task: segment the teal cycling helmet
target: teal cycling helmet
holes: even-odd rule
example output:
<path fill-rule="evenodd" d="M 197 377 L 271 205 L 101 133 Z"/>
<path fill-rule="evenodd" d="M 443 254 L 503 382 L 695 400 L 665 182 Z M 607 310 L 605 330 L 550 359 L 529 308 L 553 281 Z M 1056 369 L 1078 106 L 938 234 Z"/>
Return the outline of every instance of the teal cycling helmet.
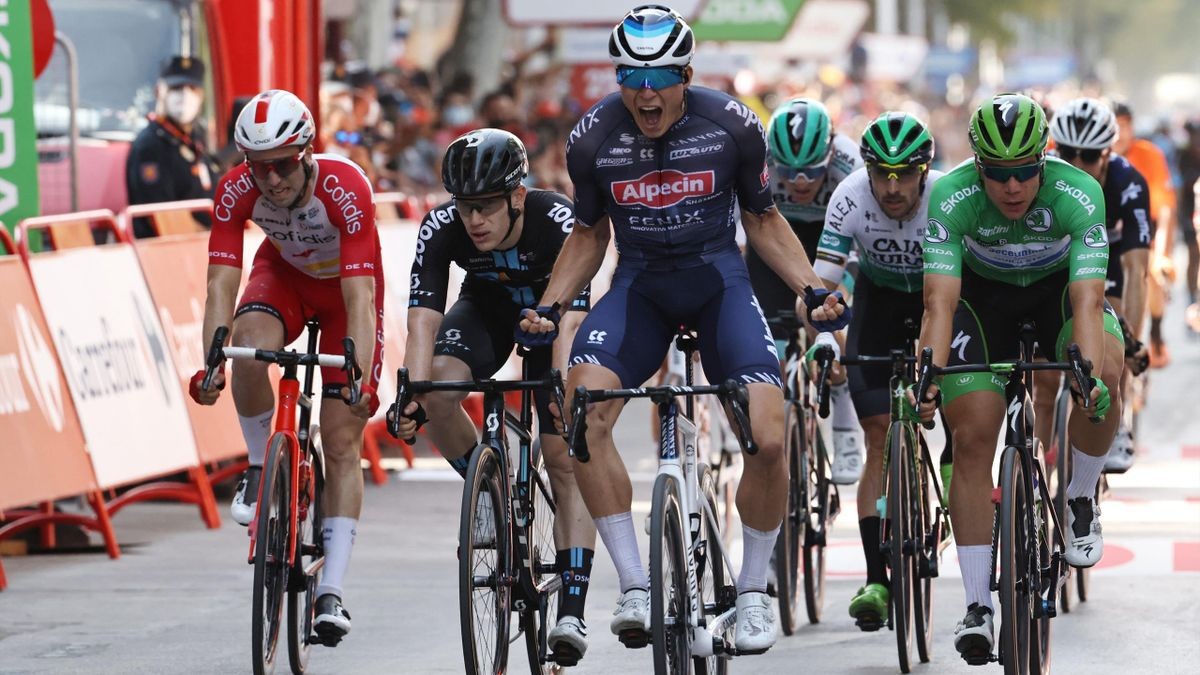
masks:
<path fill-rule="evenodd" d="M 860 147 L 860 153 L 865 163 L 893 165 L 894 166 L 927 164 L 932 160 L 934 153 L 934 141 L 926 125 L 913 115 L 904 112 L 890 111 L 882 114 L 867 126 L 863 134 Z"/>
<path fill-rule="evenodd" d="M 768 122 L 768 145 L 772 156 L 779 164 L 798 169 L 822 164 L 828 160 L 832 147 L 832 124 L 825 106 L 817 101 L 805 98 L 795 98 L 776 108 Z"/>
<path fill-rule="evenodd" d="M 1028 96 L 1010 93 L 997 95 L 982 104 L 972 116 L 969 125 L 970 144 L 976 157 L 982 160 L 1010 160 L 1039 157 L 1045 152 L 1049 137 L 1047 119 L 1042 107 Z"/>

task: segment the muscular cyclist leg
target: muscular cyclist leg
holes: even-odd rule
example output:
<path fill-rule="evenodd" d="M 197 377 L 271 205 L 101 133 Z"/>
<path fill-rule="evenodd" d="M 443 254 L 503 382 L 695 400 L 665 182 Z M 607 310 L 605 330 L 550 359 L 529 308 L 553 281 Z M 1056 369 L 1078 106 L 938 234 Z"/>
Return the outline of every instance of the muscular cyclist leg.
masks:
<path fill-rule="evenodd" d="M 271 411 L 274 406 L 274 393 L 268 374 L 270 363 L 240 359 L 231 363 L 230 384 L 236 410 L 240 417 L 255 417 Z M 231 346 L 273 350 L 282 348 L 285 338 L 283 325 L 278 318 L 266 312 L 250 311 L 236 317 L 232 323 Z"/>
<path fill-rule="evenodd" d="M 541 445 L 556 505 L 554 532 L 556 548 L 560 550 L 578 547 L 593 549 L 595 544 L 595 527 L 576 481 L 575 468 L 580 464 L 568 455 L 567 446 L 562 437 L 554 434 L 541 434 Z"/>
<path fill-rule="evenodd" d="M 456 459 L 467 454 L 478 441 L 478 432 L 462 405 L 466 392 L 432 392 L 425 395 L 422 402 L 429 419 L 427 431 L 431 440 L 446 460 Z M 453 356 L 440 355 L 433 357 L 431 380 L 471 380 L 472 376 L 469 364 Z"/>
<path fill-rule="evenodd" d="M 1033 376 L 1034 381 L 1033 390 L 1033 401 L 1035 420 L 1035 435 L 1042 445 L 1043 452 L 1048 451 L 1053 445 L 1053 419 L 1055 412 L 1055 403 L 1061 380 L 1062 374 L 1058 371 L 1034 371 Z M 1052 473 L 1054 466 L 1048 465 L 1046 469 Z"/>
<path fill-rule="evenodd" d="M 615 447 L 612 436 L 612 430 L 623 406 L 623 401 L 615 400 L 594 404 L 587 412 L 586 442 L 590 458 L 588 462 L 576 462 L 574 473 L 580 492 L 592 518 L 601 518 L 630 511 L 632 502 L 632 489 L 627 470 Z M 573 392 L 580 386 L 590 389 L 617 388 L 621 386 L 618 376 L 609 369 L 593 364 L 584 363 L 571 367 L 567 382 L 567 392 Z"/>
<path fill-rule="evenodd" d="M 857 492 L 857 505 L 859 519 L 878 516 L 877 501 L 882 494 L 883 482 L 883 466 L 887 433 L 890 422 L 890 415 L 875 415 L 861 419 L 860 423 L 865 433 L 867 445 L 867 454 L 863 473 Z"/>
<path fill-rule="evenodd" d="M 992 391 L 974 391 L 957 397 L 946 406 L 946 418 L 951 431 L 954 447 L 954 478 L 951 484 L 950 506 L 953 529 L 958 546 L 990 545 L 993 520 L 991 493 L 993 486 L 992 464 L 1005 409 L 1002 395 Z"/>
<path fill-rule="evenodd" d="M 783 394 L 780 388 L 771 384 L 753 383 L 747 385 L 751 428 L 759 451 L 754 455 L 745 455 L 743 473 L 736 497 L 738 512 L 744 525 L 765 532 L 773 530 L 781 524 L 786 507 L 788 484 L 786 458 L 783 452 Z M 731 426 L 736 429 L 735 423 L 731 420 Z"/>

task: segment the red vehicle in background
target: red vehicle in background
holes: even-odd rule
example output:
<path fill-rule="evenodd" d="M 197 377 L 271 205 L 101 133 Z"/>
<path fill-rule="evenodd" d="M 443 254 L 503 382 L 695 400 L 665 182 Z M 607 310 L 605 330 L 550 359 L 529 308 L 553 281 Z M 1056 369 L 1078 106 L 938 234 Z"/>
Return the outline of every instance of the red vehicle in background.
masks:
<path fill-rule="evenodd" d="M 128 205 L 125 183 L 125 161 L 131 142 L 155 104 L 155 86 L 161 67 L 173 54 L 196 56 L 207 63 L 205 113 L 211 149 L 224 147 L 233 100 L 272 87 L 290 89 L 316 111 L 322 57 L 324 25 L 321 0 L 48 0 L 57 31 L 71 41 L 77 56 L 78 82 L 77 208 L 72 208 L 68 134 L 70 80 L 66 52 L 59 44 L 49 65 L 35 83 L 35 121 L 38 131 L 40 203 L 43 215 L 102 208 L 118 212 Z"/>

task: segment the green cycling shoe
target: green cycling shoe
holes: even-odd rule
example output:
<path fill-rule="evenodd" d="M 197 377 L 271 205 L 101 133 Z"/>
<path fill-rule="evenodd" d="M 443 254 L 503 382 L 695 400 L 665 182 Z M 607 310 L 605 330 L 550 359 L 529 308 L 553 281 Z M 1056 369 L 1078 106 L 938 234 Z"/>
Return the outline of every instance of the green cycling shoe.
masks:
<path fill-rule="evenodd" d="M 855 619 L 857 625 L 862 631 L 870 632 L 879 630 L 886 622 L 890 597 L 890 592 L 887 586 L 877 583 L 870 583 L 860 588 L 850 604 L 849 609 L 850 616 Z"/>

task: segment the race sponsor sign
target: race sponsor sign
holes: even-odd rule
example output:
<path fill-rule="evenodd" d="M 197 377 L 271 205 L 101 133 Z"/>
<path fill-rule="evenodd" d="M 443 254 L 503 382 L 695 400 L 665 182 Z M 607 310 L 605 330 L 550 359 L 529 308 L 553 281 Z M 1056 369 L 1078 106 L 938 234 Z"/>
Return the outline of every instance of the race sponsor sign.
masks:
<path fill-rule="evenodd" d="M 128 243 L 102 247 L 73 249 L 31 257 L 28 265 L 82 427 L 99 487 L 110 488 L 197 465 L 198 455 L 171 350 L 132 247 Z"/>
<path fill-rule="evenodd" d="M 24 218 L 37 215 L 39 211 L 38 182 L 38 162 L 33 107 L 34 57 L 30 2 L 2 2 L 0 6 L 0 71 L 0 222 L 7 223 L 11 231 L 15 224 Z"/>

